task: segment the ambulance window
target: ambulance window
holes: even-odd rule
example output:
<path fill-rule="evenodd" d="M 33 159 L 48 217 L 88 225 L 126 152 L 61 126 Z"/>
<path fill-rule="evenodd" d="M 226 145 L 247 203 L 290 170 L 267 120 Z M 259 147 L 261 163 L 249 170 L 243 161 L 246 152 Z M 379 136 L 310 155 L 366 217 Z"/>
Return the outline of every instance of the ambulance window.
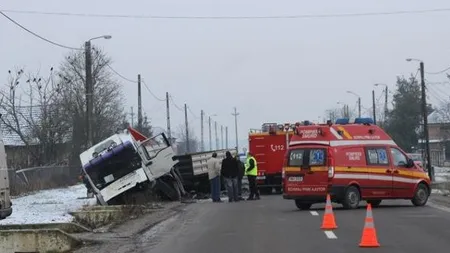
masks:
<path fill-rule="evenodd" d="M 394 166 L 405 166 L 407 163 L 407 159 L 405 155 L 399 150 L 395 148 L 391 148 L 391 153 L 393 158 Z"/>
<path fill-rule="evenodd" d="M 289 162 L 288 166 L 294 166 L 299 167 L 303 165 L 303 161 L 304 149 L 293 149 L 295 150 L 291 150 L 289 156 Z"/>
<path fill-rule="evenodd" d="M 389 162 L 386 150 L 385 148 L 368 148 L 367 151 L 367 163 L 370 165 L 387 165 L 390 163 Z"/>
<path fill-rule="evenodd" d="M 309 165 L 312 166 L 317 166 L 324 165 L 325 163 L 325 153 L 324 149 L 311 149 L 310 152 Z"/>

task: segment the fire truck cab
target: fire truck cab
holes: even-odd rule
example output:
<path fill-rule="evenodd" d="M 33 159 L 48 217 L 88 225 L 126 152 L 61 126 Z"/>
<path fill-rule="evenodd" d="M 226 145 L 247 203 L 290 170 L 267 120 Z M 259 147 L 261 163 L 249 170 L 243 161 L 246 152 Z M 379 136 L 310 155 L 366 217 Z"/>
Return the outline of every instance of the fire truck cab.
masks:
<path fill-rule="evenodd" d="M 277 193 L 282 193 L 282 176 L 283 158 L 287 148 L 290 139 L 293 135 L 294 124 L 284 123 L 286 124 L 268 123 L 263 123 L 261 129 L 251 129 L 249 135 L 249 152 L 252 153 L 257 161 L 258 169 L 257 183 L 259 190 L 262 194 L 271 194 L 274 188 Z"/>
<path fill-rule="evenodd" d="M 383 199 L 410 199 L 415 206 L 421 206 L 425 205 L 431 192 L 429 176 L 420 165 L 416 163 L 379 127 L 373 124 L 373 120 L 369 118 L 357 118 L 350 124 L 348 119 L 338 119 L 334 125 L 330 120 L 325 124 L 314 125 L 310 124 L 297 125 L 284 158 L 283 177 L 284 199 L 295 200 L 296 206 L 300 209 L 309 209 L 312 204 L 325 202 L 327 194 L 330 194 L 332 201 L 341 204 L 348 209 L 358 208 L 360 201 L 364 200 L 376 207 L 380 204 Z"/>

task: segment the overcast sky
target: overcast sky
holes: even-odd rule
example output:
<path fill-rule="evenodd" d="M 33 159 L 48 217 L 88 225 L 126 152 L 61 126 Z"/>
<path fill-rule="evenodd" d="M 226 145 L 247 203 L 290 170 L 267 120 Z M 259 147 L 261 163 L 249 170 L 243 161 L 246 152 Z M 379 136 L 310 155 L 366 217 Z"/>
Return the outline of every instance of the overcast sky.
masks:
<path fill-rule="evenodd" d="M 9 16 L 31 30 L 51 40 L 71 47 L 80 47 L 85 40 L 104 34 L 112 35 L 112 40 L 94 40 L 94 44 L 103 48 L 113 59 L 112 67 L 125 77 L 135 79 L 139 72 L 155 94 L 162 99 L 167 91 L 172 95 L 178 106 L 188 105 L 199 118 L 201 108 L 209 115 L 215 114 L 218 122 L 229 127 L 230 141 L 234 146 L 234 119 L 231 115 L 234 105 L 239 110 L 239 139 L 245 139 L 249 128 L 259 128 L 263 122 L 291 122 L 322 117 L 326 109 L 337 107 L 338 101 L 355 106 L 357 97 L 345 92 L 349 89 L 362 97 L 363 108 L 371 108 L 371 92 L 374 83 L 385 83 L 393 87 L 396 77 L 416 72 L 419 63 L 404 61 L 409 57 L 422 59 L 425 63 L 426 71 L 435 72 L 450 66 L 450 35 L 448 31 L 450 12 L 437 12 L 433 13 L 329 18 L 212 20 L 208 19 L 157 19 L 77 17 L 23 14 L 6 12 Z M 193 16 L 254 16 L 332 14 L 419 10 L 450 7 L 450 1 L 388 0 L 353 1 L 249 0 L 131 0 L 127 1 L 109 0 L 82 0 L 72 1 L 50 0 L 1 0 L 0 9 L 57 12 L 136 15 Z M 43 70 L 59 64 L 68 51 L 54 46 L 27 33 L 0 16 L 0 80 L 6 81 L 7 70 L 19 66 L 25 66 L 27 71 Z M 165 104 L 156 100 L 143 88 L 143 107 L 155 126 L 165 127 Z M 137 85 L 123 80 L 127 106 L 137 108 Z M 450 85 L 435 85 L 435 95 L 429 95 L 432 103 L 448 97 Z M 172 126 L 176 127 L 184 122 L 184 113 L 172 107 Z M 189 114 L 191 124 L 195 127 L 196 135 L 200 135 L 200 121 Z M 444 74 L 426 76 L 429 81 L 446 81 Z M 382 88 L 376 88 L 377 95 Z"/>

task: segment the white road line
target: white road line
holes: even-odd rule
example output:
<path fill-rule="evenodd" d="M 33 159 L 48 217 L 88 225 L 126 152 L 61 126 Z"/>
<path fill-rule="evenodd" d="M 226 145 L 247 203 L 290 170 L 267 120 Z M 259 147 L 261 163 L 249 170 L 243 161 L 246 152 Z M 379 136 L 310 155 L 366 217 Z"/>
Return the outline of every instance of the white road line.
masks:
<path fill-rule="evenodd" d="M 324 231 L 324 232 L 328 239 L 337 239 L 337 237 L 334 233 L 333 231 Z"/>
<path fill-rule="evenodd" d="M 427 203 L 427 205 L 431 207 L 442 211 L 449 212 L 450 212 L 450 208 L 449 207 L 445 207 L 445 206 L 433 203 Z"/>
<path fill-rule="evenodd" d="M 311 215 L 314 216 L 319 216 L 319 213 L 316 211 L 310 211 Z"/>

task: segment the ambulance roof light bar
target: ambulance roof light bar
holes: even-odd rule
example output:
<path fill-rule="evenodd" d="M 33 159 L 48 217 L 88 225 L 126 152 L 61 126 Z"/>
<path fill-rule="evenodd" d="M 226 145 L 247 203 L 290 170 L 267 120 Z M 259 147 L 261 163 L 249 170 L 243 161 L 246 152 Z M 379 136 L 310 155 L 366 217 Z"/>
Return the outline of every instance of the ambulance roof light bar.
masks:
<path fill-rule="evenodd" d="M 335 125 L 336 124 L 343 125 L 349 124 L 349 118 L 340 118 L 336 119 Z"/>
<path fill-rule="evenodd" d="M 374 120 L 371 118 L 369 117 L 365 117 L 367 118 L 355 118 L 354 124 L 359 124 L 370 125 L 374 124 Z"/>

